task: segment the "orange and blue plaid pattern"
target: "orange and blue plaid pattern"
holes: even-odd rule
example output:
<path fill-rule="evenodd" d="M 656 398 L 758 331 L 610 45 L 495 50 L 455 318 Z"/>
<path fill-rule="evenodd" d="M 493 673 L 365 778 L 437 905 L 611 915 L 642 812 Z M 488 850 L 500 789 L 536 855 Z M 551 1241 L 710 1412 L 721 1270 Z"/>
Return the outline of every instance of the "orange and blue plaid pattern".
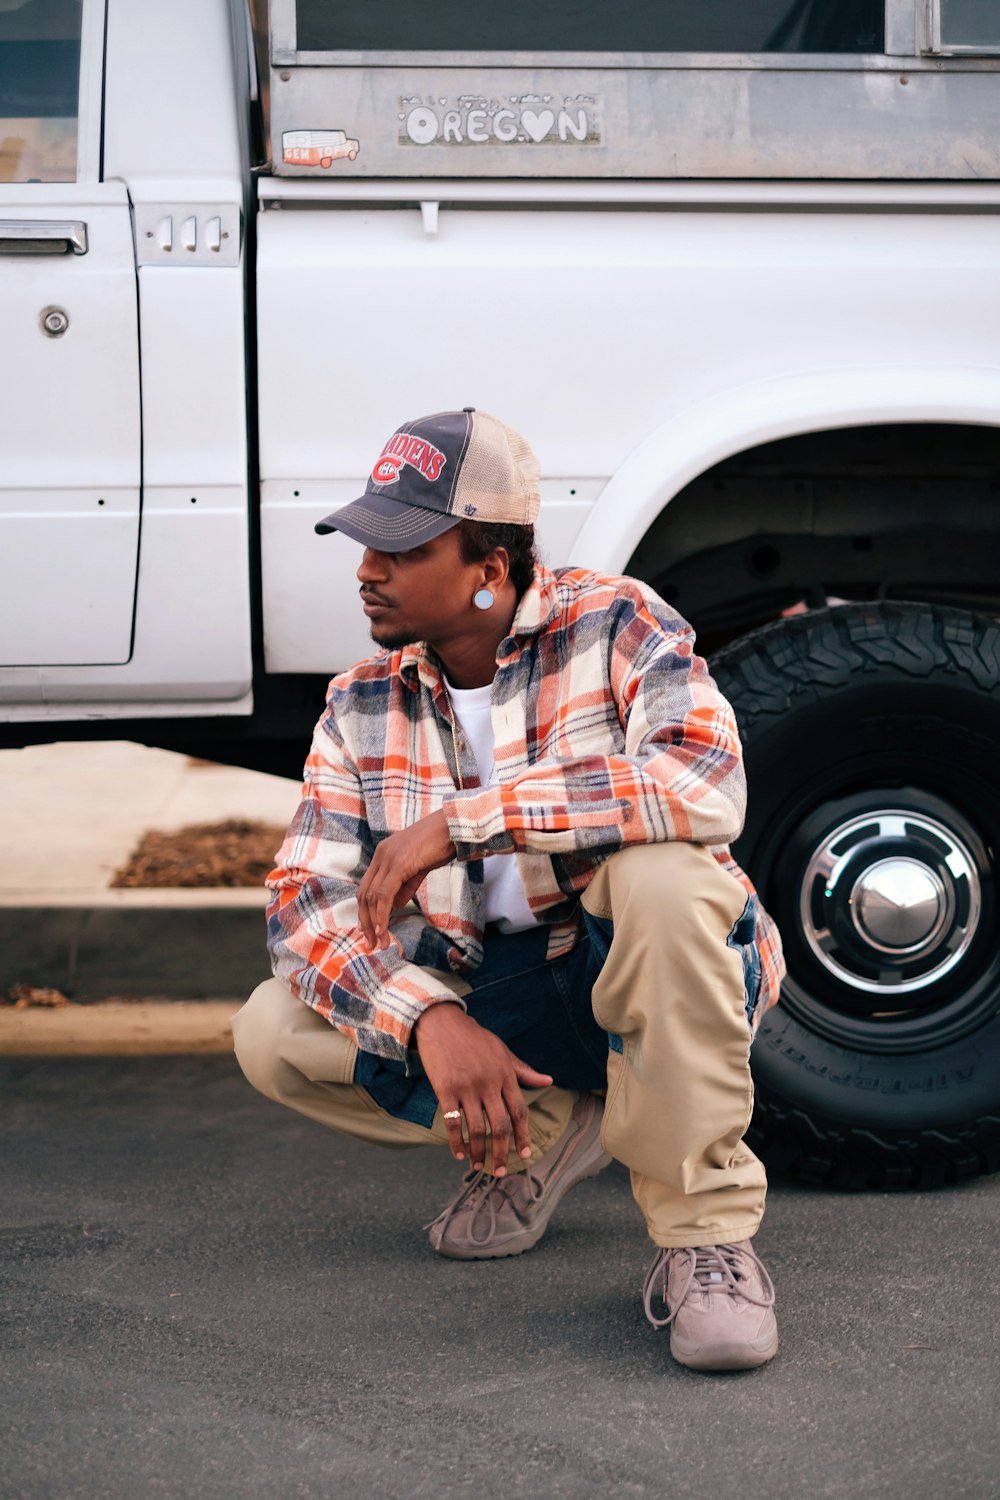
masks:
<path fill-rule="evenodd" d="M 269 878 L 269 942 L 275 975 L 367 1052 L 406 1061 L 413 1026 L 426 1005 L 456 996 L 432 970 L 462 975 L 483 961 L 483 859 L 504 853 L 515 856 L 530 908 L 550 929 L 549 958 L 571 949 L 580 930 L 579 898 L 601 860 L 630 844 L 678 839 L 704 843 L 752 895 L 754 888 L 727 851 L 743 824 L 746 788 L 735 716 L 694 649 L 694 631 L 643 583 L 570 568 L 553 573 L 539 566 L 498 653 L 491 700 L 497 785 L 481 787 L 472 751 L 462 743 L 437 659 L 425 644 L 383 652 L 333 679 L 306 765 L 302 799 Z M 458 859 L 426 876 L 412 905 L 394 914 L 387 943 L 369 954 L 359 931 L 356 891 L 379 840 L 444 806 Z M 784 969 L 777 930 L 758 902 L 756 927 L 762 979 L 753 1023 L 776 1001 Z"/>

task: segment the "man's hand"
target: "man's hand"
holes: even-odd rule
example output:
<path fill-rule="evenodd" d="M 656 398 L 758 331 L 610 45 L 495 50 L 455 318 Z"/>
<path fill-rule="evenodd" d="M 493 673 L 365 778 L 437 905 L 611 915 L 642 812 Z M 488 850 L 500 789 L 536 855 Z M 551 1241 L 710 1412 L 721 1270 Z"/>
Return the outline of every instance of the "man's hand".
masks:
<path fill-rule="evenodd" d="M 476 1171 L 485 1165 L 485 1121 L 489 1123 L 492 1140 L 492 1173 L 498 1177 L 506 1174 L 511 1133 L 519 1156 L 529 1158 L 532 1152 L 527 1110 L 520 1087 L 541 1088 L 553 1084 L 552 1076 L 538 1072 L 518 1058 L 498 1037 L 481 1026 L 454 1003 L 442 1002 L 428 1005 L 415 1025 L 415 1040 L 423 1066 L 443 1112 L 461 1110 L 467 1128 L 471 1163 Z M 445 1120 L 451 1151 L 459 1161 L 465 1157 L 461 1118 Z"/>
<path fill-rule="evenodd" d="M 390 835 L 379 844 L 358 889 L 359 924 L 371 952 L 385 940 L 392 909 L 406 905 L 429 872 L 448 863 L 455 858 L 456 848 L 449 835 L 445 811 L 441 809 L 405 829 Z"/>

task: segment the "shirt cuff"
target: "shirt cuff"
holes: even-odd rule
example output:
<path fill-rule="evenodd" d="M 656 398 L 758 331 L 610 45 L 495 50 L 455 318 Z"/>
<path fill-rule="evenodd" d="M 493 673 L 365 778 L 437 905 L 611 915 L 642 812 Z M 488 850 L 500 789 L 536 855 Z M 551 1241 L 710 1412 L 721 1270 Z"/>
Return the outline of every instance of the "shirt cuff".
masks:
<path fill-rule="evenodd" d="M 447 796 L 443 803 L 450 838 L 455 846 L 458 859 L 465 860 L 515 852 L 515 843 L 513 836 L 506 826 L 503 801 L 503 787 L 488 787 Z"/>

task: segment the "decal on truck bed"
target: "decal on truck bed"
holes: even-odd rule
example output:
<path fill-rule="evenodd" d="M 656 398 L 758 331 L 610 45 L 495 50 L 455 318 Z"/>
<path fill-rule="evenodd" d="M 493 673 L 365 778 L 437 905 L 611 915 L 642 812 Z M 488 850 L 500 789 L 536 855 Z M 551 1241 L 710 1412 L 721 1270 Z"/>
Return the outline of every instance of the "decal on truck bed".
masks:
<path fill-rule="evenodd" d="M 347 158 L 353 161 L 357 157 L 360 147 L 358 140 L 349 138 L 343 129 L 301 130 L 287 131 L 282 134 L 282 159 L 285 164 L 299 166 L 317 166 L 327 169 L 337 160 Z"/>
<path fill-rule="evenodd" d="M 401 96 L 398 115 L 400 144 L 420 146 L 498 144 L 601 145 L 601 96 L 594 94 L 558 95 L 536 93 L 493 97 L 464 95 L 454 98 Z"/>

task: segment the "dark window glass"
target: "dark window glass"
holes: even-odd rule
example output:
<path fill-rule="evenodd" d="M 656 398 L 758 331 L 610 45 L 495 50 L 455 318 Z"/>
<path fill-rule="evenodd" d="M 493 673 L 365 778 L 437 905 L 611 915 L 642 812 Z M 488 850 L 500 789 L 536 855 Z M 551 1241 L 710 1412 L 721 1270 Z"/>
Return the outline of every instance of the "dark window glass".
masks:
<path fill-rule="evenodd" d="M 620 6 L 612 0 L 507 0 L 501 7 L 462 0 L 433 0 L 427 5 L 408 0 L 365 0 L 351 4 L 319 0 L 296 0 L 298 51 L 373 50 L 377 51 L 596 52 L 854 53 L 879 52 L 884 49 L 884 0 L 635 0 Z"/>
<path fill-rule="evenodd" d="M 46 41 L 5 41 L 0 34 L 0 116 L 49 118 L 76 116 L 79 79 L 79 41 L 60 40 Z"/>
<path fill-rule="evenodd" d="M 941 0 L 941 40 L 943 46 L 966 46 L 994 50 L 1000 47 L 1000 7 L 995 0 Z"/>
<path fill-rule="evenodd" d="M 76 174 L 78 94 L 80 65 L 81 0 L 27 0 L 0 8 L 0 182 L 72 181 Z"/>

